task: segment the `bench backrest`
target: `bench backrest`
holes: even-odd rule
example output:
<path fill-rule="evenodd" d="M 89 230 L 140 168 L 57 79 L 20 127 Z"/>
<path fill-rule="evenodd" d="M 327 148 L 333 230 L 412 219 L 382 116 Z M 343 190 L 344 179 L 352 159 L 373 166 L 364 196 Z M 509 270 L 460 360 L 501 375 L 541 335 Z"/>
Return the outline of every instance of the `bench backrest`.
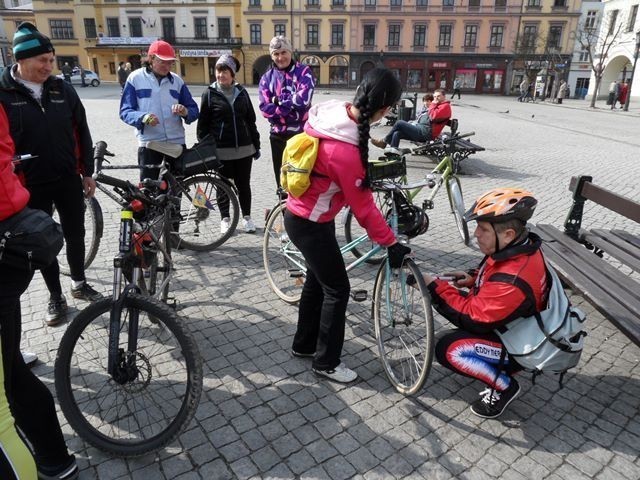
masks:
<path fill-rule="evenodd" d="M 565 232 L 570 235 L 577 236 L 581 225 L 584 201 L 588 200 L 592 201 L 633 221 L 640 223 L 640 203 L 632 200 L 593 184 L 591 176 L 580 176 L 578 177 L 572 177 L 569 188 L 573 193 L 574 203 L 565 222 Z"/>

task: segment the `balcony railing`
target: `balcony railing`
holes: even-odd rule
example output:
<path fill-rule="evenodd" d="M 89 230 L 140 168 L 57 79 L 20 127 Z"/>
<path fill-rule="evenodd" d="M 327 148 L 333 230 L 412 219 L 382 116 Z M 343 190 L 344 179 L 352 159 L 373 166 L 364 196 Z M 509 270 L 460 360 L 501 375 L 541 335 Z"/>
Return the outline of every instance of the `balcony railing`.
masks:
<path fill-rule="evenodd" d="M 171 43 L 177 46 L 197 45 L 200 46 L 218 46 L 222 45 L 229 46 L 242 46 L 242 37 L 214 37 L 206 38 L 184 37 L 175 37 Z"/>

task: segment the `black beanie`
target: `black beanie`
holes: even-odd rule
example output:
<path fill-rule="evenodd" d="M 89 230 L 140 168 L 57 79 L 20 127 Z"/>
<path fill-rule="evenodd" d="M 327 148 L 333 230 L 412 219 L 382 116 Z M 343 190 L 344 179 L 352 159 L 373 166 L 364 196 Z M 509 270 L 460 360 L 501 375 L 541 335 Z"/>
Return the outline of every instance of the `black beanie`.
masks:
<path fill-rule="evenodd" d="M 37 56 L 44 53 L 56 53 L 49 38 L 39 32 L 35 26 L 28 22 L 23 22 L 18 27 L 13 38 L 13 55 L 16 60 L 19 60 Z"/>

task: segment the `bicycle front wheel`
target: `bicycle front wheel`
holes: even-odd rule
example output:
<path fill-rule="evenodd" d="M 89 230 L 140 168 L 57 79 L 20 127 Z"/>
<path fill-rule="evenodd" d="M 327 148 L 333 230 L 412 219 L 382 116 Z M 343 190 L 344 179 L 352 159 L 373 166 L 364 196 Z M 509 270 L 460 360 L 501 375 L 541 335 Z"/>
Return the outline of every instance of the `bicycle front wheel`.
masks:
<path fill-rule="evenodd" d="M 469 245 L 470 238 L 467 224 L 464 218 L 465 209 L 460 180 L 456 175 L 447 180 L 447 190 L 451 208 L 456 224 L 459 233 L 465 245 Z"/>
<path fill-rule="evenodd" d="M 154 297 L 164 303 L 167 303 L 169 292 L 169 284 L 172 273 L 173 267 L 171 256 L 172 250 L 169 216 L 165 210 L 161 237 L 158 240 L 159 245 L 149 270 L 148 285 L 143 275 L 142 281 L 146 284 L 150 296 Z M 163 249 L 166 254 L 163 253 Z"/>
<path fill-rule="evenodd" d="M 142 296 L 133 294 L 125 298 L 120 323 L 118 345 L 121 354 L 134 359 L 133 365 L 128 365 L 127 372 L 136 374 L 134 379 L 117 381 L 107 373 L 110 315 L 114 303 L 112 299 L 105 299 L 92 304 L 78 314 L 66 331 L 60 343 L 55 364 L 55 381 L 57 396 L 62 410 L 71 427 L 84 439 L 95 447 L 114 455 L 124 457 L 138 456 L 159 449 L 175 439 L 189 423 L 197 409 L 202 389 L 202 361 L 195 342 L 187 332 L 178 316 L 167 306 Z M 128 346 L 128 329 L 136 313 L 139 319 L 136 350 L 129 357 Z"/>
<path fill-rule="evenodd" d="M 181 196 L 180 214 L 181 220 L 178 235 L 180 240 L 178 244 L 180 247 L 196 251 L 210 251 L 216 249 L 232 236 L 238 223 L 239 215 L 239 205 L 237 197 L 232 187 L 222 179 L 213 175 L 204 174 L 186 178 L 180 182 L 183 190 Z M 222 223 L 223 218 L 228 218 L 228 225 L 223 228 Z"/>
<path fill-rule="evenodd" d="M 272 210 L 266 222 L 263 243 L 263 260 L 268 282 L 275 293 L 285 302 L 293 304 L 299 302 L 306 275 L 305 258 L 289 238 L 284 226 L 284 215 L 285 207 L 282 203 Z"/>
<path fill-rule="evenodd" d="M 84 268 L 86 269 L 91 265 L 97 254 L 104 227 L 102 211 L 100 204 L 94 197 L 89 198 L 85 196 L 84 203 L 84 219 L 85 235 L 84 239 L 85 247 L 85 255 Z M 70 275 L 70 271 L 68 263 L 65 244 L 61 250 L 57 257 L 61 273 L 66 275 Z M 59 215 L 54 206 L 53 217 L 56 222 L 60 223 Z"/>
<path fill-rule="evenodd" d="M 387 261 L 379 268 L 374 287 L 373 310 L 375 333 L 380 358 L 386 374 L 391 383 L 398 392 L 407 395 L 415 394 L 421 389 L 429 373 L 433 359 L 434 339 L 433 314 L 430 298 L 426 285 L 416 264 L 410 259 L 405 259 L 402 268 L 395 270 L 389 270 Z M 411 274 L 417 281 L 412 287 L 406 283 Z"/>

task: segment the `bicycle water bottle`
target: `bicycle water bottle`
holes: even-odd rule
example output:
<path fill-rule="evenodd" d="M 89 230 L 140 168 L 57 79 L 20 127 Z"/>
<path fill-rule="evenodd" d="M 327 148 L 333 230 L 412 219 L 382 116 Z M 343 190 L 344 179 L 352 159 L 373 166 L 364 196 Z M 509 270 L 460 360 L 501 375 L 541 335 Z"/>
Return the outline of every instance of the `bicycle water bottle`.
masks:
<path fill-rule="evenodd" d="M 128 253 L 131 249 L 131 244 L 133 228 L 133 211 L 130 206 L 121 211 L 121 223 L 119 245 L 119 252 L 125 254 L 123 253 Z"/>

